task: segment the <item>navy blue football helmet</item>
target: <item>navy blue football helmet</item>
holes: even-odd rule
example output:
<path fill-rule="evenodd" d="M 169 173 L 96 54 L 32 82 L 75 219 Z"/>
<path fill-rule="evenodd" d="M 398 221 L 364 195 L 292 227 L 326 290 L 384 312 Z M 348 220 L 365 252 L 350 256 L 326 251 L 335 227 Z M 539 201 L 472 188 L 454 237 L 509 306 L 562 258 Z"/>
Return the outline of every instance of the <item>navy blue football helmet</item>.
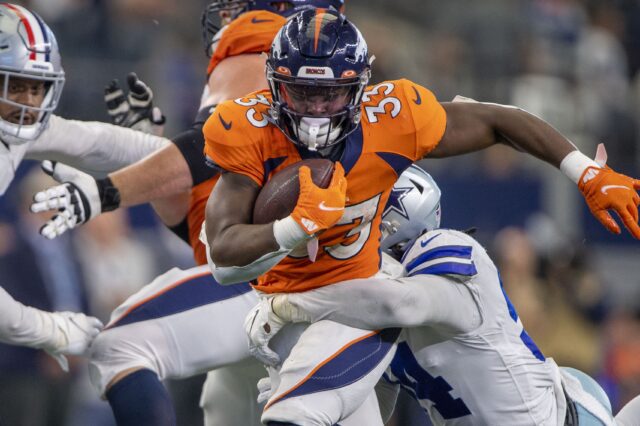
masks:
<path fill-rule="evenodd" d="M 324 149 L 340 142 L 356 129 L 360 121 L 362 95 L 370 76 L 370 62 L 366 43 L 359 30 L 340 13 L 326 9 L 304 10 L 295 16 L 276 34 L 267 62 L 267 77 L 273 99 L 269 117 L 292 142 L 313 151 L 325 153 Z"/>
<path fill-rule="evenodd" d="M 340 12 L 344 6 L 344 0 L 284 0 L 280 1 L 276 0 L 217 0 L 212 2 L 205 8 L 201 19 L 203 40 L 205 44 L 205 50 L 208 56 L 212 55 L 211 48 L 214 36 L 223 26 L 243 13 L 252 10 L 266 10 L 287 17 L 291 16 L 305 9 L 318 8 L 330 8 Z M 229 16 L 224 19 L 221 18 L 221 12 L 225 13 Z"/>

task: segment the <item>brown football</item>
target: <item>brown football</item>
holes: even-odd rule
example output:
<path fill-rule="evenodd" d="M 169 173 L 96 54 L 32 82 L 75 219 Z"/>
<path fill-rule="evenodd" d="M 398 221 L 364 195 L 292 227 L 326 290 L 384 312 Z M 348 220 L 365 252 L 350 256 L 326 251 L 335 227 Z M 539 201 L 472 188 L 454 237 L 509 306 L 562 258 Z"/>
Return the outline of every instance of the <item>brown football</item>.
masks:
<path fill-rule="evenodd" d="M 289 165 L 273 175 L 266 183 L 261 190 L 255 202 L 253 213 L 253 224 L 263 224 L 287 217 L 293 210 L 296 206 L 300 191 L 298 173 L 298 169 L 302 166 L 308 166 L 311 171 L 311 176 L 314 183 L 321 188 L 327 188 L 331 180 L 334 168 L 334 163 L 327 159 L 308 159 Z"/>

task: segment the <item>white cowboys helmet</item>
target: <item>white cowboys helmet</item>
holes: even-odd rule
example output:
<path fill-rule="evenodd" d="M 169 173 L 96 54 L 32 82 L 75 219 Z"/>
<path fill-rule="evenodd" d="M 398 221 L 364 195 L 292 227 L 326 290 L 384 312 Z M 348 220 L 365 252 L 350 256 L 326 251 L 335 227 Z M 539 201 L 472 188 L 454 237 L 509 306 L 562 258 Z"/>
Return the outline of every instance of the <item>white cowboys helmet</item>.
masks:
<path fill-rule="evenodd" d="M 0 103 L 15 109 L 10 121 L 6 118 L 0 117 L 0 140 L 10 144 L 21 144 L 37 138 L 46 127 L 50 116 L 58 104 L 65 80 L 57 43 L 53 33 L 38 15 L 19 5 L 8 3 L 0 3 Z M 40 106 L 23 104 L 9 99 L 9 90 L 12 79 L 26 79 L 44 82 L 45 96 Z M 27 121 L 24 116 L 31 112 L 38 118 Z"/>
<path fill-rule="evenodd" d="M 436 229 L 440 226 L 441 212 L 440 206 L 441 192 L 435 181 L 429 174 L 416 164 L 413 164 L 403 172 L 395 183 L 388 201 L 382 215 L 382 232 L 381 249 L 394 257 L 399 258 L 415 239 L 427 231 Z"/>

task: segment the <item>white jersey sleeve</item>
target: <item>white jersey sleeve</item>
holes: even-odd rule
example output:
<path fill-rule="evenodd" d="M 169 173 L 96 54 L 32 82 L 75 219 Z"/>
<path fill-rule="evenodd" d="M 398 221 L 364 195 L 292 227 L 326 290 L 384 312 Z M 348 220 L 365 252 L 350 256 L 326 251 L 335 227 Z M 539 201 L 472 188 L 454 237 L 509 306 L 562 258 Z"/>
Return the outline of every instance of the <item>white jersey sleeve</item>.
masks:
<path fill-rule="evenodd" d="M 12 298 L 5 290 L 0 287 L 0 318 L 0 341 L 11 344 L 27 346 L 37 348 L 45 347 L 55 340 L 56 328 L 55 322 L 47 314 L 49 313 L 30 307 L 26 306 Z"/>
<path fill-rule="evenodd" d="M 382 328 L 431 326 L 444 332 L 460 333 L 471 331 L 480 325 L 481 317 L 475 293 L 462 281 L 474 277 L 473 262 L 471 258 L 474 246 L 470 246 L 467 240 L 460 241 L 457 235 L 449 236 L 450 231 L 441 231 L 437 239 L 428 233 L 416 242 L 403 263 L 406 269 L 411 266 L 409 275 L 393 278 L 384 273 L 368 279 L 349 280 L 306 292 L 278 296 L 273 304 L 275 312 L 286 320 L 315 322 L 326 319 L 354 327 L 373 330 Z M 390 258 L 383 258 L 383 270 L 395 269 L 384 265 Z M 457 259 L 458 251 L 462 254 Z"/>
<path fill-rule="evenodd" d="M 69 120 L 53 115 L 50 120 L 49 126 L 36 141 L 29 143 L 26 158 L 30 159 L 59 161 L 82 170 L 96 177 L 102 177 L 111 172 L 136 162 L 169 143 L 169 139 L 106 123 Z"/>

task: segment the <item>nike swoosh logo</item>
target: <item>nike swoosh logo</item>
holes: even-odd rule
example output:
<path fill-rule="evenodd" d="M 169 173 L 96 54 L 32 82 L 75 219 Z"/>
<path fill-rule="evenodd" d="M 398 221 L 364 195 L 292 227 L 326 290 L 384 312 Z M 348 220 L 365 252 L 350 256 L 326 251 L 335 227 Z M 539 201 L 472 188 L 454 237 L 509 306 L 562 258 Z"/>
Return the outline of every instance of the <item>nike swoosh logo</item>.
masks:
<path fill-rule="evenodd" d="M 328 211 L 339 211 L 344 210 L 344 207 L 334 207 L 326 206 L 323 200 L 318 206 L 321 210 Z"/>
<path fill-rule="evenodd" d="M 601 188 L 601 192 L 606 195 L 607 195 L 607 190 L 612 189 L 617 189 L 615 188 L 624 189 L 631 189 L 627 187 L 620 185 L 606 185 Z"/>
<path fill-rule="evenodd" d="M 228 124 L 222 117 L 220 113 L 219 115 L 219 119 L 223 126 L 226 130 L 230 130 L 232 126 L 232 122 L 228 122 Z"/>
<path fill-rule="evenodd" d="M 252 17 L 251 23 L 255 24 L 267 22 L 273 22 L 273 20 L 269 19 L 259 19 L 254 17 L 253 19 Z"/>
<path fill-rule="evenodd" d="M 417 89 L 413 86 L 412 87 L 416 95 L 416 99 L 413 99 L 413 101 L 416 105 L 420 105 L 422 102 L 421 97 Z"/>
<path fill-rule="evenodd" d="M 421 241 L 420 244 L 422 248 L 426 247 L 430 242 L 442 234 L 438 234 L 425 241 Z"/>

